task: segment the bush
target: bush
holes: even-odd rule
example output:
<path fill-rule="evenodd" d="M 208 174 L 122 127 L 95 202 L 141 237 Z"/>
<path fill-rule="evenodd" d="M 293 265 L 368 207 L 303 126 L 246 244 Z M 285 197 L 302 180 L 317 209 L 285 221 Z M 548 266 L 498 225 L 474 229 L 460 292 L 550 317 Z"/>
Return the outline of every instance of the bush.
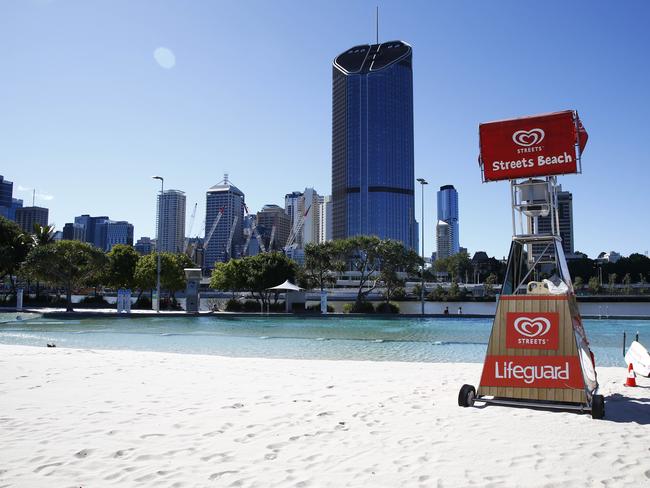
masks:
<path fill-rule="evenodd" d="M 82 307 L 97 308 L 106 308 L 113 307 L 105 299 L 103 296 L 86 296 L 79 302 L 78 306 Z"/>
<path fill-rule="evenodd" d="M 371 302 L 363 301 L 362 302 L 348 303 L 344 304 L 343 309 L 344 313 L 361 313 L 368 314 L 374 312 L 374 308 Z"/>
<path fill-rule="evenodd" d="M 395 314 L 399 313 L 400 310 L 399 305 L 391 302 L 387 303 L 383 302 L 376 305 L 375 310 L 377 313 L 388 314 Z"/>
<path fill-rule="evenodd" d="M 241 312 L 243 309 L 243 305 L 239 300 L 232 298 L 227 301 L 225 305 L 224 310 L 230 312 Z"/>
<path fill-rule="evenodd" d="M 151 299 L 147 296 L 140 296 L 133 305 L 132 307 L 133 309 L 150 310 L 152 309 L 152 303 Z"/>
<path fill-rule="evenodd" d="M 306 312 L 313 312 L 320 313 L 320 304 L 314 304 L 316 305 L 311 305 L 306 308 Z M 331 313 L 335 312 L 334 311 L 334 307 L 328 304 L 327 307 L 327 311 Z"/>
<path fill-rule="evenodd" d="M 393 292 L 391 298 L 394 300 L 404 300 L 406 297 L 406 292 L 404 288 L 402 287 L 397 287 Z"/>

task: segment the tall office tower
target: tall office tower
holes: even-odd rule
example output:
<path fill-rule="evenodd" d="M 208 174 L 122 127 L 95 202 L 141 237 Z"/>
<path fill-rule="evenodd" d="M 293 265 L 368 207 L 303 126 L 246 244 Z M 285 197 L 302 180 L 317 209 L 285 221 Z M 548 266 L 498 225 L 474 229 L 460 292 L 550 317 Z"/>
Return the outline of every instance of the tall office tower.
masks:
<path fill-rule="evenodd" d="M 453 254 L 452 250 L 453 248 L 453 236 L 450 224 L 442 220 L 438 220 L 436 227 L 436 245 L 437 249 L 436 256 L 436 260 L 447 258 Z"/>
<path fill-rule="evenodd" d="M 299 208 L 301 204 L 301 201 L 303 196 L 303 192 L 294 191 L 285 195 L 285 213 L 290 216 L 291 224 L 292 229 L 298 222 L 301 212 Z M 285 243 L 281 244 L 284 246 Z"/>
<path fill-rule="evenodd" d="M 73 231 L 75 232 L 79 232 L 83 234 L 82 241 L 89 243 L 98 248 L 103 249 L 105 241 L 105 235 L 99 225 L 111 219 L 107 216 L 101 216 L 93 217 L 87 214 L 83 214 L 83 215 L 75 217 L 73 226 L 82 228 L 84 231 Z"/>
<path fill-rule="evenodd" d="M 211 270 L 216 262 L 224 262 L 231 258 L 236 256 L 234 252 L 237 248 L 241 249 L 244 242 L 243 233 L 243 226 L 245 202 L 245 197 L 242 191 L 230 183 L 227 173 L 223 181 L 211 187 L 206 194 L 206 212 L 204 254 L 204 267 Z M 211 235 L 212 227 L 218 217 L 219 221 Z"/>
<path fill-rule="evenodd" d="M 154 249 L 154 246 L 152 242 L 151 238 L 142 236 L 138 239 L 133 248 L 141 255 L 147 255 L 152 253 Z"/>
<path fill-rule="evenodd" d="M 0 215 L 6 218 L 8 218 L 11 206 L 12 206 L 13 182 L 3 179 L 5 178 L 0 174 Z"/>
<path fill-rule="evenodd" d="M 557 195 L 558 203 L 559 233 L 562 240 L 562 248 L 566 257 L 570 258 L 574 257 L 574 241 L 573 222 L 572 199 L 572 193 L 568 191 L 562 191 L 561 185 L 559 185 Z M 552 233 L 551 216 L 549 215 L 544 217 L 538 217 L 537 224 L 537 233 L 550 235 Z M 533 254 L 536 259 L 545 250 L 538 243 L 533 246 Z M 529 227 L 531 234 L 533 230 L 533 219 L 529 217 Z"/>
<path fill-rule="evenodd" d="M 317 192 L 312 188 L 306 188 L 303 194 L 301 209 L 304 222 L 300 231 L 301 246 L 304 248 L 304 246 L 311 243 L 315 244 L 319 242 L 320 207 L 319 202 L 320 198 Z"/>
<path fill-rule="evenodd" d="M 84 241 L 85 235 L 85 229 L 83 225 L 75 223 L 66 223 L 63 228 L 63 232 L 62 237 L 63 240 L 71 240 Z"/>
<path fill-rule="evenodd" d="M 165 191 L 164 194 L 158 194 L 157 201 L 157 237 L 159 242 L 158 249 L 161 252 L 166 252 L 179 253 L 184 251 L 185 233 L 186 201 L 186 197 L 184 192 L 177 190 L 170 189 Z"/>
<path fill-rule="evenodd" d="M 16 210 L 23 207 L 23 200 L 21 199 L 12 198 L 12 201 L 10 209 L 9 207 L 8 218 L 11 220 L 16 220 Z"/>
<path fill-rule="evenodd" d="M 319 237 L 318 242 L 323 243 L 332 240 L 332 196 L 319 196 Z"/>
<path fill-rule="evenodd" d="M 118 244 L 133 245 L 133 238 L 134 228 L 132 224 L 126 221 L 117 221 L 107 220 L 99 225 L 101 230 L 102 238 L 102 249 L 107 252 L 111 250 L 113 246 Z"/>
<path fill-rule="evenodd" d="M 256 221 L 257 229 L 261 236 L 267 250 L 282 250 L 288 239 L 291 227 L 291 217 L 286 213 L 284 209 L 277 205 L 272 204 L 268 204 L 263 207 L 261 211 L 257 213 Z M 273 242 L 270 241 L 273 237 Z"/>
<path fill-rule="evenodd" d="M 412 48 L 401 40 L 378 44 L 356 46 L 339 55 L 333 62 L 332 165 L 333 239 L 339 239 L 357 235 L 371 235 L 398 240 L 413 250 L 415 246 L 414 197 L 414 149 L 413 114 Z"/>
<path fill-rule="evenodd" d="M 446 222 L 449 226 L 448 230 L 451 242 L 449 255 L 457 254 L 460 250 L 459 239 L 459 221 L 458 198 L 458 194 L 453 185 L 443 185 L 437 193 L 437 215 L 438 221 Z M 438 249 L 438 255 L 440 258 L 440 249 Z"/>
<path fill-rule="evenodd" d="M 24 232 L 30 233 L 34 233 L 34 225 L 37 224 L 44 226 L 48 225 L 48 218 L 49 210 L 46 208 L 33 206 L 31 207 L 22 207 L 16 209 L 16 223 L 22 228 Z"/>

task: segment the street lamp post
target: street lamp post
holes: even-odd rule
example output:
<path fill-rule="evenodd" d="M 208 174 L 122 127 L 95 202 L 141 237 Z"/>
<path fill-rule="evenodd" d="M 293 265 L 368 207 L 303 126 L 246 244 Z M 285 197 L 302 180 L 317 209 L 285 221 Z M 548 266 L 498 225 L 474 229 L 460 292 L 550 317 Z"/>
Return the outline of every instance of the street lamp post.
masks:
<path fill-rule="evenodd" d="M 417 178 L 417 180 L 421 185 L 421 251 L 422 258 L 421 281 L 421 288 L 420 292 L 421 296 L 421 313 L 423 316 L 425 312 L 424 291 L 424 272 L 425 268 L 424 253 L 424 195 L 424 185 L 427 185 L 428 183 L 425 179 L 421 178 Z"/>
<path fill-rule="evenodd" d="M 160 203 L 158 208 L 157 237 L 156 249 L 157 257 L 157 278 L 156 293 L 155 310 L 158 314 L 160 311 L 160 287 L 161 265 L 161 256 L 160 252 L 161 240 L 161 230 L 162 208 L 164 197 L 164 178 L 160 176 L 154 176 L 151 178 L 155 179 L 160 180 L 161 184 Z"/>

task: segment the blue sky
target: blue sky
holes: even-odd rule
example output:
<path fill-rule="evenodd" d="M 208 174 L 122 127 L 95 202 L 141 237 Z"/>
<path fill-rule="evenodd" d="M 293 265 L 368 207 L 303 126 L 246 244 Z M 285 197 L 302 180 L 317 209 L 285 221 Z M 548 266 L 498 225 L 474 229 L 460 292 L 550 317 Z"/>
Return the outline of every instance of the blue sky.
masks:
<path fill-rule="evenodd" d="M 650 2 L 535 2 L 505 1 L 391 2 L 243 1 L 239 2 L 8 0 L 0 2 L 0 173 L 14 182 L 16 195 L 31 201 L 31 187 L 37 190 L 36 204 L 47 206 L 58 229 L 82 212 L 134 222 L 136 236 L 155 234 L 155 182 L 150 175 L 163 174 L 167 186 L 187 192 L 188 219 L 195 202 L 199 205 L 192 234 L 202 234 L 206 189 L 221 180 L 225 171 L 244 192 L 251 211 L 267 203 L 283 204 L 284 193 L 312 186 L 322 194 L 330 193 L 331 147 L 331 60 L 346 48 L 374 40 L 374 7 L 380 6 L 380 40 L 402 39 L 414 46 L 415 147 L 416 174 L 431 182 L 425 191 L 426 253 L 434 251 L 435 189 L 453 183 L 460 192 L 460 245 L 498 256 L 506 255 L 511 233 L 507 183 L 482 184 L 477 162 L 479 122 L 564 109 L 578 109 L 591 138 L 583 157 L 583 175 L 559 177 L 564 188 L 574 192 L 575 248 L 593 255 L 599 251 L 644 252 L 650 248 L 650 229 L 646 215 L 650 176 L 647 141 L 650 130 L 650 68 L 647 61 L 650 42 Z M 161 57 L 165 68 L 153 56 L 161 46 L 174 54 Z M 418 217 L 420 195 L 416 195 Z"/>

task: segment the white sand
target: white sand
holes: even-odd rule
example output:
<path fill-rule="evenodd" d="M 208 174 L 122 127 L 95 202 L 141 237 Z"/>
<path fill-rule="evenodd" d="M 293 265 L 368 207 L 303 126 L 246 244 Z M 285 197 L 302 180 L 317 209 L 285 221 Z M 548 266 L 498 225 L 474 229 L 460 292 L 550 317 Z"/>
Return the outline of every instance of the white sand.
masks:
<path fill-rule="evenodd" d="M 100 351 L 0 346 L 0 486 L 25 487 L 90 487 L 315 486 L 411 487 L 516 486 L 650 486 L 650 380 L 641 378 L 637 389 L 624 388 L 624 368 L 599 368 L 601 387 L 608 399 L 606 420 L 592 420 L 589 415 L 492 406 L 464 409 L 457 406 L 457 391 L 464 382 L 477 384 L 481 365 L 244 359 L 122 351 Z"/>

